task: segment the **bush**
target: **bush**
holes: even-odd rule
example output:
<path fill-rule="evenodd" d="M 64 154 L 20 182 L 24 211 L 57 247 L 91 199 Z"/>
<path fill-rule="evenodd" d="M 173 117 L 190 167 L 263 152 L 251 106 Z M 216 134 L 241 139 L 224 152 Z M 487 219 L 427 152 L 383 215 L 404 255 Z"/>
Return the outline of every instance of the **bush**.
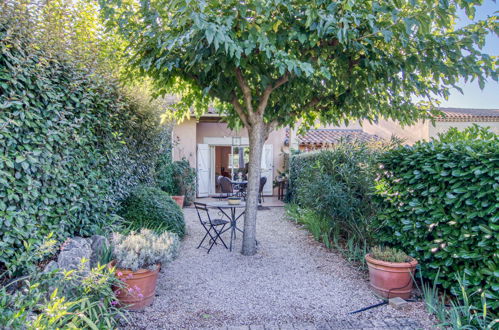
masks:
<path fill-rule="evenodd" d="M 377 236 L 380 241 L 400 248 L 419 261 L 423 277 L 435 280 L 439 271 L 438 284 L 450 290 L 454 295 L 459 296 L 461 285 L 456 281 L 455 274 L 464 274 L 463 285 L 473 292 L 484 292 L 493 309 L 499 308 L 498 265 L 497 251 L 499 251 L 499 206 L 498 202 L 499 180 L 499 140 L 497 134 L 486 134 L 475 126 L 462 133 L 453 130 L 431 142 L 422 142 L 410 147 L 400 147 L 384 154 L 381 159 L 382 167 L 379 172 L 380 180 L 377 189 L 380 204 L 378 217 L 374 226 L 381 228 Z M 475 298 L 479 299 L 480 294 L 474 294 Z"/>
<path fill-rule="evenodd" d="M 22 265 L 16 260 L 26 252 L 23 242 L 35 247 L 51 231 L 59 242 L 72 235 L 87 236 L 106 230 L 116 221 L 114 210 L 122 199 L 126 197 L 134 186 L 151 178 L 164 135 L 159 124 L 159 115 L 141 107 L 139 103 L 125 96 L 116 83 L 98 74 L 81 68 L 75 60 L 33 45 L 37 44 L 28 33 L 20 33 L 14 29 L 19 23 L 3 12 L 0 16 L 0 273 L 3 268 L 9 269 L 9 276 L 22 271 Z"/>
<path fill-rule="evenodd" d="M 164 232 L 161 234 L 157 234 L 147 229 L 141 229 L 140 232 L 133 232 L 128 235 L 123 235 L 119 233 L 114 233 L 112 239 L 114 260 L 116 260 L 116 267 L 135 271 L 145 268 L 155 270 L 157 265 L 160 264 L 165 267 L 167 263 L 173 260 L 177 255 L 180 243 L 178 235 L 170 232 Z"/>
<path fill-rule="evenodd" d="M 301 207 L 315 212 L 329 220 L 329 233 L 337 239 L 339 237 L 356 245 L 365 251 L 371 241 L 374 229 L 371 225 L 372 218 L 376 215 L 377 207 L 373 199 L 375 173 L 373 169 L 379 150 L 378 145 L 370 145 L 363 143 L 351 143 L 343 142 L 335 145 L 332 149 L 298 154 L 291 157 L 290 164 L 290 189 L 291 201 Z"/>
<path fill-rule="evenodd" d="M 116 329 L 118 318 L 125 316 L 117 307 L 117 301 L 111 286 L 120 286 L 121 282 L 116 279 L 106 266 L 99 266 L 89 271 L 83 271 L 83 264 L 80 270 L 67 272 L 60 270 L 45 273 L 37 272 L 0 289 L 0 328 L 13 329 L 44 329 L 69 328 L 80 329 L 84 328 L 99 329 Z M 16 285 L 16 291 L 9 291 Z"/>
<path fill-rule="evenodd" d="M 184 159 L 180 161 L 172 162 L 170 153 L 169 152 L 162 155 L 156 167 L 156 185 L 162 190 L 170 195 L 175 196 L 181 195 L 185 196 L 185 204 L 188 205 L 194 201 L 195 197 L 195 170 L 191 168 L 189 162 Z"/>
<path fill-rule="evenodd" d="M 169 231 L 177 234 L 182 238 L 185 232 L 185 224 L 182 210 L 168 194 L 156 187 L 144 186 L 139 186 L 124 202 L 120 211 L 120 215 L 124 217 L 126 226 L 128 230 L 138 231 L 143 228 L 150 229 L 158 233 Z"/>
<path fill-rule="evenodd" d="M 185 196 L 185 202 L 187 206 L 195 200 L 195 182 L 196 178 L 195 171 L 192 167 L 191 169 L 189 162 L 185 159 L 180 161 L 176 161 L 172 164 L 174 165 L 175 181 L 177 187 L 180 194 Z"/>
<path fill-rule="evenodd" d="M 167 152 L 162 155 L 161 156 L 156 166 L 156 174 L 155 185 L 162 190 L 172 196 L 178 196 L 180 193 L 175 181 L 175 169 L 171 157 L 171 153 Z"/>

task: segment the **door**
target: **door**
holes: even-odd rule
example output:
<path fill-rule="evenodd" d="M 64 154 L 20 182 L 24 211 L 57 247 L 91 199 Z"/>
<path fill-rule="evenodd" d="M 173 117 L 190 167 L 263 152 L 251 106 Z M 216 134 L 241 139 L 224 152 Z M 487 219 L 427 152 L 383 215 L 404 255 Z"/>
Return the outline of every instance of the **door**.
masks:
<path fill-rule="evenodd" d="M 206 197 L 209 195 L 210 177 L 210 149 L 208 144 L 198 144 L 197 155 L 197 197 Z"/>
<path fill-rule="evenodd" d="M 267 178 L 267 181 L 264 187 L 263 192 L 264 195 L 273 195 L 273 145 L 265 144 L 263 149 L 261 167 L 261 176 Z"/>

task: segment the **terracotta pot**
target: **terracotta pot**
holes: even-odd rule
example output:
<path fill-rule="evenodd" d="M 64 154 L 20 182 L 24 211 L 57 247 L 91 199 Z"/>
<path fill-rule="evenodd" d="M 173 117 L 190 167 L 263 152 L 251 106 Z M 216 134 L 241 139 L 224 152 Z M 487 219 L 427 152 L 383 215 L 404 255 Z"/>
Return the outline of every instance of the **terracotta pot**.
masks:
<path fill-rule="evenodd" d="M 158 274 L 161 266 L 158 263 L 155 270 L 141 269 L 134 271 L 127 269 L 116 268 L 115 273 L 118 278 L 125 283 L 125 287 L 113 288 L 115 290 L 117 298 L 120 302 L 120 306 L 124 307 L 130 310 L 141 310 L 150 305 L 151 305 L 154 299 Z M 115 266 L 116 262 L 112 261 L 109 265 L 111 268 Z"/>
<path fill-rule="evenodd" d="M 388 298 L 399 297 L 405 299 L 410 299 L 413 285 L 413 277 L 418 261 L 412 258 L 410 262 L 399 263 L 389 262 L 378 260 L 371 257 L 369 253 L 365 257 L 369 269 L 370 285 L 374 292 L 383 297 Z"/>
<path fill-rule="evenodd" d="M 183 208 L 185 197 L 186 196 L 171 196 L 172 199 L 178 204 L 180 208 Z"/>

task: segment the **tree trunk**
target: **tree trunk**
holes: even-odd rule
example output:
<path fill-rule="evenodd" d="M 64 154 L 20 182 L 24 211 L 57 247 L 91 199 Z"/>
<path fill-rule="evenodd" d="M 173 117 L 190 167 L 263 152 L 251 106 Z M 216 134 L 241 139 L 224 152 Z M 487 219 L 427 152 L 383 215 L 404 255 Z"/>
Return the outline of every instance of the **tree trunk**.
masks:
<path fill-rule="evenodd" d="M 242 254 L 248 256 L 256 254 L 256 222 L 259 194 L 259 190 L 261 170 L 261 163 L 264 141 L 265 143 L 265 130 L 264 123 L 262 122 L 249 127 L 248 128 L 250 153 L 249 156 L 248 179 L 245 215 Z"/>

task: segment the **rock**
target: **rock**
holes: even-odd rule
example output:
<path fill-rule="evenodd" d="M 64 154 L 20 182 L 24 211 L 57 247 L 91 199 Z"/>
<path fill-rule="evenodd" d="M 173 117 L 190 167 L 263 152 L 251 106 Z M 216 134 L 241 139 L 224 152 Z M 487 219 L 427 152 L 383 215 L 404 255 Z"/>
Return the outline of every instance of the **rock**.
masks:
<path fill-rule="evenodd" d="M 67 270 L 79 269 L 83 258 L 90 260 L 92 252 L 90 240 L 83 238 L 79 237 L 75 237 L 70 239 L 67 244 L 61 252 L 58 257 L 58 264 L 59 268 Z M 90 269 L 90 263 L 87 261 L 83 266 L 83 271 L 87 273 Z"/>
<path fill-rule="evenodd" d="M 407 301 L 399 297 L 394 297 L 396 298 L 390 298 L 389 301 L 389 305 L 396 309 L 401 309 L 405 306 L 407 305 Z"/>
<path fill-rule="evenodd" d="M 104 253 L 106 253 L 110 245 L 108 240 L 106 237 L 99 235 L 95 235 L 90 238 L 92 242 L 91 245 L 91 249 L 92 251 L 90 259 L 90 266 L 91 268 L 96 267 L 101 260 L 102 257 Z"/>
<path fill-rule="evenodd" d="M 56 261 L 52 260 L 44 267 L 43 273 L 47 273 L 52 271 L 58 268 L 58 263 Z"/>

